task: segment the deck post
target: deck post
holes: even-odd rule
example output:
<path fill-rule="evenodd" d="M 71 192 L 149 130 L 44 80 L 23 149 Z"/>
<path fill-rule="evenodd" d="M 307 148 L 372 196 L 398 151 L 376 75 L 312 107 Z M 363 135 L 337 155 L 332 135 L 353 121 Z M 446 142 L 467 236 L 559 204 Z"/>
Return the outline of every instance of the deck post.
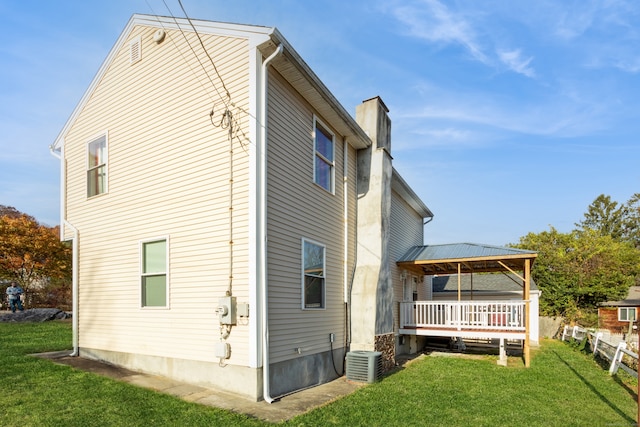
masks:
<path fill-rule="evenodd" d="M 531 259 L 525 259 L 524 268 L 524 283 L 523 298 L 525 301 L 525 336 L 523 352 L 524 352 L 524 359 L 525 367 L 530 367 L 530 281 Z"/>
<path fill-rule="evenodd" d="M 499 359 L 498 364 L 503 366 L 507 366 L 507 359 L 505 346 L 505 342 L 504 338 L 500 338 L 499 345 Z"/>

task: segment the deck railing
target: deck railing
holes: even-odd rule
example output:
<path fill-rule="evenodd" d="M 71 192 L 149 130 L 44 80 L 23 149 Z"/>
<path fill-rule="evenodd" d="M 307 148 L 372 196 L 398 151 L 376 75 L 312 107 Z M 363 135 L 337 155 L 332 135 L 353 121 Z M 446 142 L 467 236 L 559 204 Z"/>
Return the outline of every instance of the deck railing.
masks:
<path fill-rule="evenodd" d="M 417 301 L 413 302 L 400 302 L 400 328 L 454 328 L 458 330 L 467 329 L 525 331 L 525 301 Z"/>

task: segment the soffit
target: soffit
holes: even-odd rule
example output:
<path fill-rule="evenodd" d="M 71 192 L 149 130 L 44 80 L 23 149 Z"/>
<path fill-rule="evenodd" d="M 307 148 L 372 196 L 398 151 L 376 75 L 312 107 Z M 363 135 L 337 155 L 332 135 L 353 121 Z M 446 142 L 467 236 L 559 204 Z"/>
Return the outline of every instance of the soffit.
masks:
<path fill-rule="evenodd" d="M 307 102 L 311 104 L 321 118 L 329 124 L 341 135 L 347 139 L 348 143 L 357 149 L 362 149 L 371 145 L 370 139 L 349 113 L 344 108 L 317 76 L 275 28 L 271 40 L 257 47 L 265 58 L 273 53 L 279 44 L 283 45 L 283 53 L 273 59 L 271 64 Z"/>

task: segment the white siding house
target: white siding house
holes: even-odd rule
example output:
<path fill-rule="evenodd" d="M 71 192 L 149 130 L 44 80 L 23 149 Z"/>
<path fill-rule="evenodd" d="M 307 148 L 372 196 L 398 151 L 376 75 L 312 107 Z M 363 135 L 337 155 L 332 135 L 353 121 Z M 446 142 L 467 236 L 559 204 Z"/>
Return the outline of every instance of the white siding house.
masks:
<path fill-rule="evenodd" d="M 410 247 L 422 244 L 423 219 L 433 215 L 391 166 L 390 123 L 383 102 L 375 97 L 362 103 L 355 121 L 275 28 L 133 15 L 51 148 L 61 160 L 61 238 L 74 241 L 74 354 L 138 370 L 270 401 L 277 396 L 334 379 L 349 348 L 380 349 L 391 362 L 397 352 L 398 306 L 403 290 L 395 260 Z M 360 291 L 373 284 L 379 309 L 369 310 Z M 376 228 L 374 249 L 384 256 L 368 260 L 359 246 L 369 244 Z M 384 135 L 375 134 L 375 123 L 387 122 Z"/>

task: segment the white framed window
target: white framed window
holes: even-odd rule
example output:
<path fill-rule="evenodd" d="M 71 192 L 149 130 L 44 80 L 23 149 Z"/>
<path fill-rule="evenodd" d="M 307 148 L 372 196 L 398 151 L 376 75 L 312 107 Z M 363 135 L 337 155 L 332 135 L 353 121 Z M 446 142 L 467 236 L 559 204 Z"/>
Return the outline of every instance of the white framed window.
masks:
<path fill-rule="evenodd" d="M 169 254 L 168 247 L 169 238 L 160 238 L 156 239 L 141 241 L 140 243 L 141 307 L 157 307 L 164 308 L 168 307 L 169 284 L 168 277 Z"/>
<path fill-rule="evenodd" d="M 314 116 L 314 182 L 332 194 L 334 191 L 334 185 L 335 167 L 334 163 L 335 145 L 335 138 L 333 133 L 329 131 L 327 127 L 321 123 L 319 119 Z"/>
<path fill-rule="evenodd" d="M 619 307 L 618 310 L 618 320 L 621 321 L 634 321 L 637 319 L 636 314 L 636 308 L 634 307 Z"/>
<path fill-rule="evenodd" d="M 325 258 L 326 246 L 304 239 L 302 241 L 302 309 L 325 309 L 325 286 L 326 281 Z"/>
<path fill-rule="evenodd" d="M 107 192 L 107 159 L 108 155 L 107 144 L 107 132 L 87 143 L 87 197 L 92 197 Z"/>

